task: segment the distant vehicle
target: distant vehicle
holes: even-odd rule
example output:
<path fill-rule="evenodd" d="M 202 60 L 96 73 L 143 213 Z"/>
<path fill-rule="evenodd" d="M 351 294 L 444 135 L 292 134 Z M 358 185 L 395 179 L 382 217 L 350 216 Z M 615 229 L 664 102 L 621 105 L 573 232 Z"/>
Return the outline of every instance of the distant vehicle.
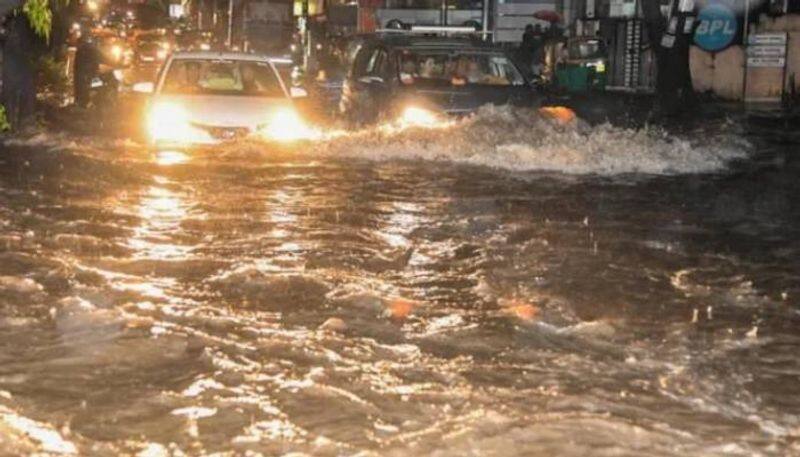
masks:
<path fill-rule="evenodd" d="M 216 46 L 213 32 L 209 31 L 191 30 L 185 30 L 176 36 L 176 44 L 177 50 L 184 51 L 203 51 L 216 50 Z"/>
<path fill-rule="evenodd" d="M 304 138 L 309 131 L 293 105 L 291 88 L 284 83 L 274 65 L 268 57 L 243 53 L 202 51 L 198 52 L 178 52 L 168 58 L 156 83 L 139 83 L 134 86 L 134 91 L 154 93 L 148 108 L 147 129 L 153 148 L 183 148 L 200 145 L 213 145 L 228 141 L 252 137 L 261 137 L 269 140 L 286 141 Z"/>
<path fill-rule="evenodd" d="M 159 64 L 165 60 L 169 54 L 171 46 L 165 37 L 152 35 L 145 35 L 137 37 L 134 49 L 134 61 L 138 64 Z"/>
<path fill-rule="evenodd" d="M 443 114 L 456 115 L 468 114 L 487 104 L 503 105 L 508 104 L 533 106 L 539 101 L 539 94 L 504 50 L 473 37 L 424 36 L 413 33 L 381 33 L 368 38 L 362 38 L 344 83 L 339 111 L 351 122 L 362 123 L 380 119 L 406 118 L 422 120 L 435 118 Z M 426 31 L 436 33 L 440 28 L 418 28 L 417 32 Z"/>
<path fill-rule="evenodd" d="M 91 35 L 96 25 L 94 19 L 90 16 L 81 16 L 76 18 L 76 19 L 71 25 L 68 33 L 67 40 L 68 45 L 73 46 L 77 46 L 82 36 L 87 34 Z"/>
<path fill-rule="evenodd" d="M 128 45 L 127 41 L 120 37 L 107 33 L 105 34 L 99 34 L 97 38 L 98 48 L 108 63 L 117 66 L 126 66 L 130 64 L 132 59 L 132 51 Z"/>

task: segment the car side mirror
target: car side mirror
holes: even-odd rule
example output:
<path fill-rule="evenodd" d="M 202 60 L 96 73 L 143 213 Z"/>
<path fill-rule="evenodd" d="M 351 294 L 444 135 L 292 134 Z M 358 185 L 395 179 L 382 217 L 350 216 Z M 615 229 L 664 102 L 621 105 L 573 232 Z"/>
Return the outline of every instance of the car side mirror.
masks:
<path fill-rule="evenodd" d="M 290 88 L 290 97 L 293 98 L 303 98 L 308 96 L 308 93 L 305 88 L 299 87 L 294 86 Z"/>
<path fill-rule="evenodd" d="M 134 84 L 132 88 L 133 91 L 138 93 L 145 94 L 151 94 L 154 92 L 155 86 L 153 82 L 140 82 Z"/>

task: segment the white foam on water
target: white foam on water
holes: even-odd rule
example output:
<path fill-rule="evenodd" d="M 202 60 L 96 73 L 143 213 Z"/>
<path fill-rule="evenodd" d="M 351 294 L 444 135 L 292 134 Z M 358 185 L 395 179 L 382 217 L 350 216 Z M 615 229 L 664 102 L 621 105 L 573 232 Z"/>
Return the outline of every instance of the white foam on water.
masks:
<path fill-rule="evenodd" d="M 27 295 L 37 293 L 43 291 L 43 286 L 31 279 L 17 276 L 0 276 L 0 292 L 14 293 Z"/>
<path fill-rule="evenodd" d="M 66 132 L 56 132 L 40 130 L 36 130 L 26 135 L 17 135 L 6 138 L 2 141 L 3 145 L 22 147 L 63 147 L 76 146 L 76 144 Z"/>
<path fill-rule="evenodd" d="M 49 454 L 77 454 L 77 448 L 74 443 L 66 439 L 49 425 L 38 422 L 23 416 L 18 415 L 12 411 L 2 408 L 0 411 L 0 420 L 7 426 L 38 444 L 42 451 Z"/>
<path fill-rule="evenodd" d="M 254 140 L 221 145 L 203 153 L 193 152 L 194 159 L 205 157 L 215 160 L 245 159 L 245 163 L 252 163 L 254 158 L 284 159 L 309 158 L 313 159 L 342 158 L 382 161 L 393 160 L 419 160 L 481 166 L 517 172 L 543 171 L 577 175 L 592 175 L 611 176 L 625 174 L 668 175 L 724 171 L 731 161 L 748 157 L 751 146 L 732 129 L 716 126 L 690 137 L 672 135 L 657 127 L 648 127 L 639 129 L 616 127 L 609 124 L 590 126 L 578 119 L 564 124 L 535 110 L 487 105 L 474 115 L 458 121 L 443 122 L 431 128 L 390 125 L 374 126 L 356 131 L 315 131 L 312 140 L 276 145 Z M 58 132 L 37 132 L 26 137 L 13 137 L 2 141 L 7 145 L 83 151 L 94 150 L 103 151 L 114 150 L 117 159 L 120 151 L 127 151 L 126 157 L 141 161 L 138 151 L 144 146 L 127 139 L 81 138 Z"/>
<path fill-rule="evenodd" d="M 319 156 L 356 158 L 376 160 L 423 160 L 483 166 L 513 171 L 543 171 L 578 174 L 614 175 L 631 173 L 652 174 L 677 174 L 722 171 L 732 160 L 747 157 L 749 147 L 743 140 L 723 133 L 709 134 L 697 139 L 689 139 L 672 136 L 657 128 L 634 129 L 615 127 L 608 124 L 589 126 L 579 120 L 562 124 L 533 110 L 490 106 L 483 107 L 475 116 L 433 128 L 375 128 L 331 137 L 312 146 L 309 152 Z"/>

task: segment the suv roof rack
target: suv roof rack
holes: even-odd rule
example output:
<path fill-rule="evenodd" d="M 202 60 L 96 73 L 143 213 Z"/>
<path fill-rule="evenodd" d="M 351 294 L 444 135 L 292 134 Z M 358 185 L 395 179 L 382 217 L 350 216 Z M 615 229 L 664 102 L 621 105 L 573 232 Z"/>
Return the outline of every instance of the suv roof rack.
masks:
<path fill-rule="evenodd" d="M 403 28 L 399 29 L 395 28 L 379 29 L 375 31 L 379 33 L 416 34 L 422 34 L 461 35 L 489 34 L 492 32 L 478 30 L 474 27 L 470 26 L 439 26 L 417 25 L 411 25 L 410 28 Z"/>

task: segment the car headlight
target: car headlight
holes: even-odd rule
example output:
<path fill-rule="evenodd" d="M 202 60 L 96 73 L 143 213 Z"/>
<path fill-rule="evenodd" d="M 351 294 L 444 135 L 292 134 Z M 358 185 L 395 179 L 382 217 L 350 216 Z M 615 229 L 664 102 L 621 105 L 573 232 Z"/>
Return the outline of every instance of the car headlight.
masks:
<path fill-rule="evenodd" d="M 414 106 L 410 106 L 403 111 L 400 118 L 400 123 L 406 126 L 433 127 L 440 123 L 440 117 L 434 112 L 430 110 Z"/>
<path fill-rule="evenodd" d="M 307 125 L 293 108 L 281 108 L 272 113 L 270 117 L 269 122 L 259 127 L 260 134 L 266 139 L 280 141 L 292 141 L 313 139 L 318 134 Z"/>
<path fill-rule="evenodd" d="M 156 142 L 160 141 L 187 144 L 201 142 L 208 139 L 207 133 L 193 126 L 189 122 L 187 112 L 180 106 L 176 104 L 167 102 L 157 103 L 150 109 L 147 120 L 147 130 L 152 140 Z"/>
<path fill-rule="evenodd" d="M 111 48 L 111 54 L 114 60 L 118 60 L 121 58 L 123 51 L 120 45 L 113 45 Z"/>

